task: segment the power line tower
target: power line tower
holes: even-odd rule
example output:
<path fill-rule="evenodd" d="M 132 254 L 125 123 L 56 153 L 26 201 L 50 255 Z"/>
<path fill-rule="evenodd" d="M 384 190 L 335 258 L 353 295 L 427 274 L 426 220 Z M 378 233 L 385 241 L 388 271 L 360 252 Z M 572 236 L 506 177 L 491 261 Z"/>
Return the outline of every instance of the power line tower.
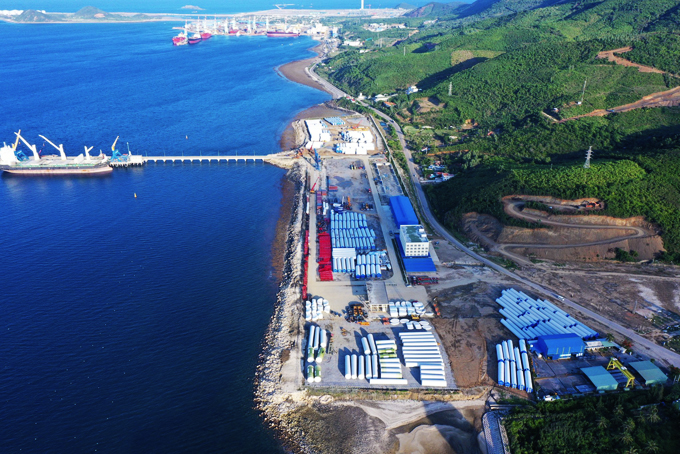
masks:
<path fill-rule="evenodd" d="M 585 169 L 589 169 L 590 167 L 590 162 L 592 155 L 593 151 L 592 150 L 592 146 L 590 146 L 586 153 L 586 160 L 584 166 Z"/>
<path fill-rule="evenodd" d="M 587 78 L 586 78 L 583 86 L 581 99 L 578 105 L 580 105 L 582 104 L 584 100 L 584 96 L 587 82 Z"/>

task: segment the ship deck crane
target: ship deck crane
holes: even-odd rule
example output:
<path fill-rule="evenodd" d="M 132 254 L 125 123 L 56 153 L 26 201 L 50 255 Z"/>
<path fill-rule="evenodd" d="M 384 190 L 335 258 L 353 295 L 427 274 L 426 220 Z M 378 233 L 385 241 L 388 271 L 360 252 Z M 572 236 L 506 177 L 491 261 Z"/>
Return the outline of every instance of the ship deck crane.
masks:
<path fill-rule="evenodd" d="M 40 160 L 40 157 L 37 151 L 37 147 L 34 145 L 29 144 L 20 134 L 21 131 L 18 132 L 14 134 L 17 135 L 17 140 L 18 138 L 19 139 L 33 152 L 34 158 L 36 161 Z M 18 140 L 15 144 L 15 150 L 17 145 L 18 147 Z"/>
<path fill-rule="evenodd" d="M 67 159 L 62 144 L 59 144 L 59 146 L 56 145 L 44 136 L 42 135 L 38 135 L 59 151 L 62 160 L 66 160 Z"/>

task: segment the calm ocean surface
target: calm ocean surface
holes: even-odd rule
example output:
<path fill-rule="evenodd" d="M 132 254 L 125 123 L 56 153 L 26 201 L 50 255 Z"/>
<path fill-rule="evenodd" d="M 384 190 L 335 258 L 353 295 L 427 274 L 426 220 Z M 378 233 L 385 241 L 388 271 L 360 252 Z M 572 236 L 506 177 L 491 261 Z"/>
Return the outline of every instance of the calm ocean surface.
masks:
<path fill-rule="evenodd" d="M 204 14 L 225 14 L 275 9 L 274 2 L 270 0 L 172 0 L 95 0 L 87 2 L 79 0 L 0 0 L 0 9 L 35 9 L 56 12 L 74 12 L 87 5 L 91 5 L 106 11 L 113 12 L 183 13 L 192 11 L 180 9 L 186 5 L 192 5 L 201 7 Z M 361 0 L 307 0 L 286 6 L 287 8 L 304 9 L 339 9 L 360 8 Z M 370 3 L 373 8 L 392 8 L 399 4 L 400 0 L 365 0 L 366 9 Z M 425 0 L 410 1 L 409 4 L 420 6 L 426 4 Z"/>
<path fill-rule="evenodd" d="M 179 453 L 188 452 L 261 453 L 278 452 L 277 445 L 252 409 L 253 377 L 261 342 L 275 298 L 271 251 L 281 199 L 280 181 L 285 171 L 266 164 L 150 165 L 93 178 L 24 178 L 5 175 L 0 178 L 0 283 L 0 452 L 5 453 Z M 260 153 L 278 151 L 278 136 L 295 112 L 327 99 L 327 94 L 283 80 L 272 68 L 288 61 L 309 56 L 310 39 L 218 38 L 193 46 L 171 47 L 172 24 L 60 25 L 19 26 L 0 23 L 1 89 L 0 141 L 10 142 L 16 129 L 42 149 L 39 133 L 65 146 L 68 154 L 81 153 L 83 144 L 107 151 L 117 135 L 137 154 Z"/>

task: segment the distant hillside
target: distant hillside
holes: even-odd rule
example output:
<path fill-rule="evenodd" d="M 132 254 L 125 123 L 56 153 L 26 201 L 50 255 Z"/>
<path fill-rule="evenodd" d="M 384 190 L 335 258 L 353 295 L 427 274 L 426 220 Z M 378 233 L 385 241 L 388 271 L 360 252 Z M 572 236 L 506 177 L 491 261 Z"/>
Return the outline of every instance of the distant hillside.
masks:
<path fill-rule="evenodd" d="M 25 10 L 22 14 L 16 17 L 16 22 L 27 22 L 31 23 L 50 22 L 61 21 L 61 18 L 50 14 L 46 14 L 35 10 Z"/>
<path fill-rule="evenodd" d="M 74 13 L 72 17 L 78 19 L 114 19 L 119 17 L 119 16 L 104 11 L 95 7 L 91 6 L 87 6 Z"/>
<path fill-rule="evenodd" d="M 475 15 L 480 15 L 486 17 L 504 15 L 525 11 L 541 7 L 545 7 L 560 3 L 570 3 L 570 0 L 482 0 L 478 0 L 466 7 L 460 9 L 461 17 L 467 17 Z"/>
<path fill-rule="evenodd" d="M 401 3 L 397 5 L 396 6 L 395 8 L 399 9 L 403 9 L 412 10 L 417 8 L 417 6 L 411 4 L 405 3 Z"/>
<path fill-rule="evenodd" d="M 436 16 L 434 17 L 448 16 L 457 13 L 459 9 L 467 7 L 467 3 L 461 2 L 443 3 L 433 2 L 421 7 L 417 8 L 405 14 L 404 17 L 411 17 L 415 18 L 419 17 Z"/>

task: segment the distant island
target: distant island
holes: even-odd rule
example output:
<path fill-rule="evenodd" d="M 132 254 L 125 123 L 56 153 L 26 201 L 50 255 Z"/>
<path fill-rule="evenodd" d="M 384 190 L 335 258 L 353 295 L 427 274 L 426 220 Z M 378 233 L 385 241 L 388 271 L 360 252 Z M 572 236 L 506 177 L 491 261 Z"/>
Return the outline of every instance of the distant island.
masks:
<path fill-rule="evenodd" d="M 87 6 L 74 13 L 49 13 L 43 10 L 34 10 L 30 9 L 22 11 L 17 10 L 0 12 L 0 20 L 19 23 L 63 23 L 86 22 L 141 22 L 148 21 L 167 20 L 166 15 L 156 15 L 137 13 L 122 13 L 116 14 L 107 12 L 92 6 Z"/>
<path fill-rule="evenodd" d="M 181 8 L 181 9 L 192 10 L 204 10 L 203 8 L 193 5 L 186 5 L 182 7 Z"/>

